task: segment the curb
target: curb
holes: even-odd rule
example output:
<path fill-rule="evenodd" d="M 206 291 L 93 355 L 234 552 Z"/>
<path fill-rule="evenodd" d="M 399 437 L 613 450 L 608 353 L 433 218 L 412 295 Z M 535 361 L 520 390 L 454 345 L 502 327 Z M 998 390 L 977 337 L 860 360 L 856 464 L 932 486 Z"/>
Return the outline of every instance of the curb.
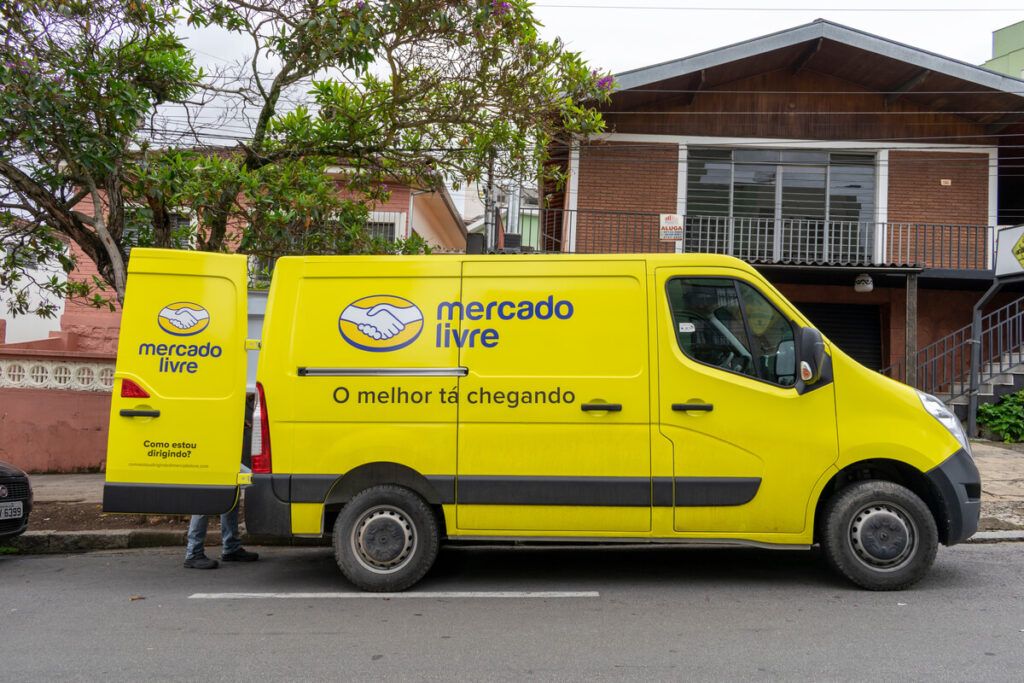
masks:
<path fill-rule="evenodd" d="M 99 550 L 108 550 L 178 546 L 184 546 L 187 532 L 183 530 L 162 530 L 141 529 L 137 530 L 106 530 L 65 532 L 51 531 L 29 531 L 22 535 L 11 540 L 7 543 L 25 554 L 45 554 L 78 553 Z M 219 541 L 219 534 L 210 533 L 207 538 L 208 542 Z"/>
<path fill-rule="evenodd" d="M 187 531 L 182 530 L 129 529 L 125 530 L 108 530 L 61 532 L 57 531 L 30 531 L 6 542 L 23 554 L 57 554 L 80 553 L 91 551 L 167 547 L 185 547 Z M 291 546 L 310 547 L 330 545 L 330 538 L 284 538 L 243 534 L 243 542 L 249 545 L 268 546 Z M 971 544 L 985 544 L 1015 542 L 1024 542 L 1024 531 L 980 531 L 965 542 Z M 207 535 L 206 546 L 217 546 L 220 542 L 220 533 L 211 530 Z"/>
<path fill-rule="evenodd" d="M 979 531 L 966 541 L 967 543 L 978 544 L 1008 542 L 1024 542 L 1024 531 L 1014 530 L 1002 531 Z"/>
<path fill-rule="evenodd" d="M 187 530 L 125 529 L 121 530 L 71 531 L 29 531 L 5 542 L 23 554 L 57 554 L 80 553 L 91 551 L 167 547 L 186 547 Z M 325 546 L 330 544 L 330 539 L 311 538 L 282 538 L 242 534 L 242 541 L 249 545 L 274 546 Z M 206 537 L 206 546 L 218 546 L 220 542 L 220 532 L 211 530 Z"/>

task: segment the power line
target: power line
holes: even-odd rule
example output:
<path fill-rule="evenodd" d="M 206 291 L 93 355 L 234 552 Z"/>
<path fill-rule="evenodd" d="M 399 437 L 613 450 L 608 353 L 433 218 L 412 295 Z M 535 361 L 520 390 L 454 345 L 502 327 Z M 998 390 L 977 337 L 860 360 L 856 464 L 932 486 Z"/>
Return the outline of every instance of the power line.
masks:
<path fill-rule="evenodd" d="M 639 93 L 691 94 L 749 94 L 760 95 L 764 94 L 777 95 L 861 95 L 866 96 L 891 95 L 911 96 L 916 95 L 977 95 L 988 96 L 1005 94 L 1024 95 L 1024 90 L 913 90 L 907 91 L 889 90 L 835 90 L 831 91 L 815 90 L 811 91 L 803 90 L 733 90 L 713 88 L 693 89 L 630 88 L 612 93 L 614 94 Z"/>
<path fill-rule="evenodd" d="M 858 116 L 869 115 L 876 116 L 916 116 L 955 115 L 1011 115 L 1021 113 L 1013 110 L 937 110 L 928 112 L 914 111 L 671 111 L 601 110 L 601 114 L 620 115 L 653 116 L 716 116 L 733 115 L 756 116 L 800 115 L 831 116 L 841 115 Z"/>
<path fill-rule="evenodd" d="M 817 12 L 900 13 L 1010 13 L 1020 12 L 1020 8 L 970 7 L 925 7 L 909 8 L 887 7 L 827 7 L 807 6 L 803 7 L 725 6 L 663 6 L 629 5 L 573 4 L 537 3 L 535 7 L 558 9 L 634 10 L 639 11 L 679 11 L 710 12 Z"/>

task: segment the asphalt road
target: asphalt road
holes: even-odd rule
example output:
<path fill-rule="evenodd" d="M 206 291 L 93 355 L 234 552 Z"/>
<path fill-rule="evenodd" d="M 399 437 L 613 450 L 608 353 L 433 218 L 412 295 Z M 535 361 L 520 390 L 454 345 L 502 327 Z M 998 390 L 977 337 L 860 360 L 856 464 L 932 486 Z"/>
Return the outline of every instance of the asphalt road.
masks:
<path fill-rule="evenodd" d="M 1024 660 L 1024 543 L 942 548 L 932 573 L 914 589 L 898 593 L 862 592 L 830 574 L 815 553 L 664 548 L 618 549 L 455 548 L 443 551 L 437 566 L 413 592 L 456 595 L 393 599 L 358 597 L 337 571 L 329 548 L 260 548 L 263 559 L 252 565 L 225 565 L 213 572 L 182 569 L 178 550 L 139 550 L 67 556 L 0 556 L 0 672 L 4 680 L 522 680 L 969 680 L 1021 680 Z M 230 592 L 280 594 L 281 598 L 205 599 L 189 596 Z M 530 592 L 571 592 L 572 597 L 522 596 Z M 518 592 L 504 597 L 472 597 L 479 591 Z M 325 595 L 290 597 L 299 592 Z"/>

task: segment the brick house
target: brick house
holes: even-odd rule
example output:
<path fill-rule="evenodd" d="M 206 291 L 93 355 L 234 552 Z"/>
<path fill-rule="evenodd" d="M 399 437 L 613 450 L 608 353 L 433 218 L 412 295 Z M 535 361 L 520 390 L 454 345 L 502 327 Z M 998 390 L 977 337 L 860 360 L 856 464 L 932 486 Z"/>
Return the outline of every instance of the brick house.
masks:
<path fill-rule="evenodd" d="M 604 111 L 610 132 L 554 152 L 570 179 L 561 189 L 549 188 L 547 208 L 542 210 L 543 250 L 568 252 L 703 251 L 733 254 L 754 264 L 843 349 L 875 370 L 897 363 L 900 379 L 917 370 L 923 349 L 970 323 L 972 307 L 993 279 L 992 256 L 996 226 L 1024 222 L 1024 133 L 1024 81 L 820 19 L 813 23 L 689 57 L 616 75 L 617 89 Z M 683 215 L 685 240 L 659 240 L 659 214 Z M 855 292 L 854 280 L 869 275 L 873 291 Z M 999 303 L 1021 295 L 1006 293 Z"/>

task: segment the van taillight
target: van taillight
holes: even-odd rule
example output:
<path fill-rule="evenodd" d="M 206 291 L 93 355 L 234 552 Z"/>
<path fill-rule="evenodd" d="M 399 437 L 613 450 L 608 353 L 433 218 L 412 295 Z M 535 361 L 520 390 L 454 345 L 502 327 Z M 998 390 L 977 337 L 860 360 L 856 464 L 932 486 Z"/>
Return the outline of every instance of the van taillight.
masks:
<path fill-rule="evenodd" d="M 269 474 L 272 470 L 271 447 L 266 399 L 262 385 L 257 382 L 255 401 L 253 409 L 252 439 L 251 450 L 251 469 L 253 474 Z"/>
<path fill-rule="evenodd" d="M 149 398 L 150 394 L 133 381 L 126 379 L 122 379 L 120 396 L 124 398 Z"/>

